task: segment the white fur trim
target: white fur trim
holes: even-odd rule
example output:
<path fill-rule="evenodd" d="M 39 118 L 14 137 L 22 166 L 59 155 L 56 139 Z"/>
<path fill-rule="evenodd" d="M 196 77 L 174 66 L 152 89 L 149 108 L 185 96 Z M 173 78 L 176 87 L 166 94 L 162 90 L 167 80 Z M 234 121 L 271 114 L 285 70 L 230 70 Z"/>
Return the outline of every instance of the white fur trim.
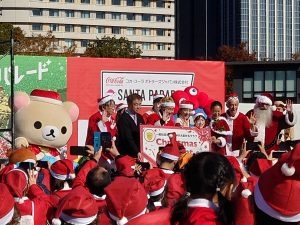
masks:
<path fill-rule="evenodd" d="M 173 134 L 171 133 L 169 133 L 168 136 L 170 139 L 173 138 Z"/>
<path fill-rule="evenodd" d="M 96 200 L 105 200 L 106 199 L 106 195 L 98 196 L 93 194 L 93 198 Z"/>
<path fill-rule="evenodd" d="M 290 126 L 294 126 L 297 122 L 297 117 L 295 113 L 293 113 L 293 119 L 291 122 L 289 119 L 289 115 L 287 112 L 285 115 L 285 122 Z"/>
<path fill-rule="evenodd" d="M 201 112 L 198 112 L 200 113 L 195 113 L 197 114 L 193 115 L 193 120 L 195 120 L 198 116 L 202 116 L 205 120 L 205 114 Z"/>
<path fill-rule="evenodd" d="M 28 196 L 27 198 L 26 196 L 21 198 L 15 197 L 14 198 L 15 202 L 20 203 L 18 204 L 23 204 L 25 200 L 28 200 Z"/>
<path fill-rule="evenodd" d="M 44 102 L 52 104 L 61 105 L 63 104 L 62 101 L 51 98 L 36 96 L 30 96 L 31 101 L 35 101 Z"/>
<path fill-rule="evenodd" d="M 5 215 L 1 218 L 0 219 L 0 224 L 4 224 L 4 225 L 8 223 L 12 220 L 14 212 L 14 207 L 12 207 L 12 209 Z"/>
<path fill-rule="evenodd" d="M 116 111 L 119 111 L 123 109 L 128 107 L 128 105 L 126 104 L 124 104 L 116 108 Z"/>
<path fill-rule="evenodd" d="M 175 103 L 173 102 L 165 102 L 161 104 L 161 106 L 166 107 L 175 107 Z"/>
<path fill-rule="evenodd" d="M 59 218 L 56 218 L 52 219 L 52 225 L 61 225 L 61 220 Z"/>
<path fill-rule="evenodd" d="M 113 100 L 112 96 L 110 95 L 104 97 L 99 101 L 98 105 L 99 104 L 100 106 L 110 101 L 111 100 Z"/>
<path fill-rule="evenodd" d="M 136 215 L 130 218 L 126 218 L 126 217 L 119 218 L 112 214 L 113 213 L 108 212 L 110 217 L 115 221 L 116 221 L 117 225 L 123 225 L 127 223 L 129 221 L 146 213 L 147 208 L 146 207 L 143 211 Z"/>
<path fill-rule="evenodd" d="M 244 189 L 241 193 L 241 194 L 244 198 L 248 198 L 251 194 L 252 196 L 252 192 L 248 189 Z"/>
<path fill-rule="evenodd" d="M 38 153 L 36 156 L 37 160 L 40 160 L 46 155 L 42 152 Z"/>
<path fill-rule="evenodd" d="M 244 175 L 243 178 L 242 177 L 241 182 L 245 183 L 246 181 L 247 183 L 247 179 Z"/>
<path fill-rule="evenodd" d="M 72 174 L 64 175 L 56 173 L 50 168 L 49 170 L 52 176 L 57 179 L 62 180 L 73 179 L 75 178 L 75 174 Z"/>
<path fill-rule="evenodd" d="M 297 214 L 292 216 L 287 216 L 282 214 L 275 210 L 271 207 L 268 204 L 264 199 L 260 191 L 259 186 L 260 185 L 256 185 L 255 187 L 254 196 L 255 202 L 258 208 L 265 213 L 270 216 L 281 221 L 288 222 L 299 222 L 300 220 L 300 213 Z"/>
<path fill-rule="evenodd" d="M 21 162 L 26 162 L 35 163 L 37 162 L 33 159 L 27 159 Z"/>
<path fill-rule="evenodd" d="M 164 169 L 160 169 L 166 174 L 174 174 L 174 171 L 172 170 Z"/>
<path fill-rule="evenodd" d="M 272 100 L 269 98 L 265 96 L 260 95 L 260 97 L 259 95 L 256 99 L 256 102 L 257 104 L 262 103 L 267 104 L 271 106 L 272 104 Z"/>
<path fill-rule="evenodd" d="M 281 172 L 286 176 L 290 176 L 294 175 L 295 171 L 295 167 L 291 166 L 293 167 L 289 167 L 287 163 L 284 163 L 281 167 Z"/>
<path fill-rule="evenodd" d="M 97 215 L 97 214 L 93 216 L 89 217 L 82 218 L 78 218 L 72 217 L 66 214 L 65 215 L 62 211 L 60 218 L 62 218 L 65 222 L 73 224 L 80 225 L 88 224 L 92 222 L 96 219 Z"/>
<path fill-rule="evenodd" d="M 166 153 L 161 153 L 161 156 L 168 159 L 173 160 L 174 160 L 174 161 L 179 159 L 179 157 Z"/>
<path fill-rule="evenodd" d="M 189 200 L 188 205 L 188 207 L 198 207 L 211 208 L 216 210 L 217 208 L 217 206 L 212 202 L 206 199 L 200 198 L 196 198 L 198 199 L 193 199 Z"/>
<path fill-rule="evenodd" d="M 154 95 L 153 97 L 153 101 L 159 98 L 164 98 L 166 96 L 162 95 Z"/>
<path fill-rule="evenodd" d="M 218 137 L 217 139 L 221 141 L 221 143 L 216 145 L 219 147 L 224 147 L 226 144 L 226 139 L 223 137 Z"/>
<path fill-rule="evenodd" d="M 159 201 L 155 202 L 153 202 L 154 206 L 157 207 L 161 207 L 162 205 L 163 204 Z"/>
<path fill-rule="evenodd" d="M 179 107 L 181 109 L 193 109 L 193 105 L 191 104 L 180 104 Z"/>
<path fill-rule="evenodd" d="M 231 96 L 227 98 L 226 104 L 233 100 L 235 100 L 239 102 L 238 96 Z"/>
<path fill-rule="evenodd" d="M 162 193 L 165 189 L 166 183 L 167 183 L 166 180 L 162 188 L 159 189 L 155 191 L 149 193 L 150 196 L 156 196 Z"/>

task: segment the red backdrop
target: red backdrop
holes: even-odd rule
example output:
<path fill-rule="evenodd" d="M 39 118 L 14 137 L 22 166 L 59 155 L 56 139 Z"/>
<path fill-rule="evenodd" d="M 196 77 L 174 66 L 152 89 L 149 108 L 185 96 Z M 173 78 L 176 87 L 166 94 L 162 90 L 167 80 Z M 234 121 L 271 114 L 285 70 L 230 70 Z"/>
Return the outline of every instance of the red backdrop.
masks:
<path fill-rule="evenodd" d="M 223 62 L 209 61 L 196 61 L 174 60 L 154 60 L 132 59 L 117 59 L 95 58 L 89 58 L 69 57 L 67 60 L 67 99 L 76 103 L 80 109 L 79 120 L 86 120 L 94 113 L 98 110 L 97 100 L 101 95 L 101 84 L 100 75 L 102 70 L 125 71 L 137 71 L 170 72 L 191 72 L 195 74 L 194 81 L 194 86 L 198 87 L 200 91 L 206 92 L 210 98 L 223 102 L 224 102 L 225 88 L 225 67 Z M 78 135 L 78 123 L 76 122 L 73 127 L 73 134 L 69 143 L 69 145 L 77 145 Z"/>

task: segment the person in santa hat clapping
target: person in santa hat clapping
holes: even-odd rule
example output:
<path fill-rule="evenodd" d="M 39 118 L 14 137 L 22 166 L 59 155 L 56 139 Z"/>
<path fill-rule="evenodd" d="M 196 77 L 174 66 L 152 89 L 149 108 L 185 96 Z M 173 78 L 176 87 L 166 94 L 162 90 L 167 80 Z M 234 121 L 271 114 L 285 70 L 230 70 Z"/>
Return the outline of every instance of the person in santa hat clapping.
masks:
<path fill-rule="evenodd" d="M 183 100 L 179 105 L 179 110 L 177 114 L 178 117 L 177 118 L 175 124 L 175 126 L 184 127 L 190 127 L 190 116 L 192 115 L 193 111 L 193 103 L 191 101 Z"/>
<path fill-rule="evenodd" d="M 227 118 L 221 117 L 222 105 L 219 101 L 216 101 L 212 102 L 211 107 L 212 117 L 210 122 L 211 134 L 212 150 L 221 154 L 225 155 L 226 153 L 226 148 L 227 138 L 232 135 L 232 131 L 231 133 L 227 120 L 225 119 Z"/>
<path fill-rule="evenodd" d="M 153 104 L 152 109 L 148 111 L 143 114 L 143 118 L 146 125 L 148 121 L 148 118 L 151 114 L 156 113 L 158 113 L 160 108 L 161 102 L 161 100 L 166 96 L 157 94 L 153 96 Z"/>

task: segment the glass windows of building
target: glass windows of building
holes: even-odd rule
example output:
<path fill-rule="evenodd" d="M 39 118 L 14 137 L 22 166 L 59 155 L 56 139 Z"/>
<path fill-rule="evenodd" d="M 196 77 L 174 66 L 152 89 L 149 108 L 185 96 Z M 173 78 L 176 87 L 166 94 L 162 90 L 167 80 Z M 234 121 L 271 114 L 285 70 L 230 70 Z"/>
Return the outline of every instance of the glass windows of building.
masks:
<path fill-rule="evenodd" d="M 74 3 L 74 0 L 65 0 L 65 3 Z"/>
<path fill-rule="evenodd" d="M 127 13 L 127 20 L 135 20 L 135 14 L 133 13 Z"/>
<path fill-rule="evenodd" d="M 156 21 L 159 22 L 165 22 L 165 16 L 163 15 L 156 15 Z"/>
<path fill-rule="evenodd" d="M 156 0 L 156 7 L 160 8 L 164 8 L 165 7 L 165 3 L 164 0 Z"/>
<path fill-rule="evenodd" d="M 55 32 L 59 31 L 59 25 L 57 24 L 50 24 L 49 27 L 50 27 L 50 31 Z"/>
<path fill-rule="evenodd" d="M 75 14 L 73 10 L 65 10 L 65 13 L 66 17 L 74 17 L 74 13 Z"/>
<path fill-rule="evenodd" d="M 105 5 L 105 0 L 96 0 L 96 4 L 103 5 Z"/>
<path fill-rule="evenodd" d="M 86 47 L 84 48 L 88 47 L 89 41 L 87 40 L 81 40 L 81 47 Z"/>
<path fill-rule="evenodd" d="M 81 32 L 84 33 L 90 33 L 90 27 L 87 25 L 82 25 L 81 28 Z"/>
<path fill-rule="evenodd" d="M 54 17 L 58 17 L 59 15 L 59 10 L 55 9 L 49 9 L 49 16 Z"/>
<path fill-rule="evenodd" d="M 142 0 L 142 6 L 145 7 L 150 7 L 150 0 Z"/>
<path fill-rule="evenodd" d="M 135 32 L 135 28 L 128 27 L 127 30 L 127 35 L 135 35 L 136 33 Z"/>
<path fill-rule="evenodd" d="M 135 6 L 135 0 L 126 0 L 127 6 Z"/>
<path fill-rule="evenodd" d="M 74 32 L 74 25 L 70 24 L 66 24 L 65 27 L 65 32 Z"/>
<path fill-rule="evenodd" d="M 112 34 L 121 34 L 121 28 L 119 27 L 112 27 Z"/>
<path fill-rule="evenodd" d="M 158 43 L 157 46 L 157 50 L 165 50 L 165 44 L 163 43 Z"/>
<path fill-rule="evenodd" d="M 59 0 L 49 0 L 49 2 L 59 2 Z"/>
<path fill-rule="evenodd" d="M 41 23 L 34 23 L 36 24 L 32 24 L 32 30 L 35 31 L 41 31 L 42 29 L 43 28 Z"/>
<path fill-rule="evenodd" d="M 150 50 L 151 48 L 151 43 L 142 43 L 142 50 Z"/>
<path fill-rule="evenodd" d="M 81 18 L 90 18 L 90 11 L 81 11 Z"/>
<path fill-rule="evenodd" d="M 165 36 L 165 34 L 164 29 L 159 29 L 161 28 L 157 29 L 156 30 L 156 35 L 159 36 Z"/>
<path fill-rule="evenodd" d="M 103 11 L 99 12 L 96 12 L 96 18 L 99 19 L 105 19 L 105 12 L 101 12 Z"/>
<path fill-rule="evenodd" d="M 111 16 L 113 20 L 121 20 L 121 13 L 112 13 Z"/>
<path fill-rule="evenodd" d="M 121 5 L 121 0 L 112 0 L 112 5 Z"/>
<path fill-rule="evenodd" d="M 272 94 L 277 99 L 282 99 L 289 98 L 294 101 L 296 101 L 297 93 L 296 83 L 297 80 L 296 75 L 296 71 L 254 71 L 254 78 L 245 77 L 243 80 L 243 99 L 247 102 L 253 98 L 257 96 L 263 92 L 268 92 Z"/>
<path fill-rule="evenodd" d="M 142 35 L 148 36 L 152 33 L 151 32 L 149 28 L 142 28 Z"/>
<path fill-rule="evenodd" d="M 35 16 L 42 16 L 43 14 L 43 10 L 41 9 L 33 9 L 32 11 L 32 15 Z"/>
<path fill-rule="evenodd" d="M 97 29 L 97 33 L 105 33 L 105 27 L 101 26 L 98 26 Z"/>
<path fill-rule="evenodd" d="M 151 21 L 151 15 L 149 14 L 142 14 L 142 21 Z"/>
<path fill-rule="evenodd" d="M 84 4 L 90 4 L 90 0 L 81 0 L 81 3 Z"/>
<path fill-rule="evenodd" d="M 74 40 L 70 39 L 65 39 L 65 46 L 69 48 L 73 46 L 74 44 Z"/>

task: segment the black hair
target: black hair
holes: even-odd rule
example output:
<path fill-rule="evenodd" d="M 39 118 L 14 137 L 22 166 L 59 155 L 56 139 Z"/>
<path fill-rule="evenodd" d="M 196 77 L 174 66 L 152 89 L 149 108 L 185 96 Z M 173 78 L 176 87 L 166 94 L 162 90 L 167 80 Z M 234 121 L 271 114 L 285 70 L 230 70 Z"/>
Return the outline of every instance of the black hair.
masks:
<path fill-rule="evenodd" d="M 300 222 L 286 222 L 278 220 L 270 216 L 259 209 L 255 203 L 255 219 L 256 221 L 255 225 L 296 225 Z"/>
<path fill-rule="evenodd" d="M 100 171 L 101 167 L 100 166 L 96 166 L 88 172 L 86 179 L 86 184 L 90 192 L 90 193 L 94 194 L 98 196 L 103 196 L 104 194 L 104 188 L 111 183 L 111 178 L 109 172 L 106 170 L 104 170 Z"/>
<path fill-rule="evenodd" d="M 213 101 L 211 104 L 210 109 L 211 109 L 216 106 L 219 106 L 222 110 L 222 106 L 221 102 L 217 101 Z"/>
<path fill-rule="evenodd" d="M 133 101 L 137 99 L 142 101 L 142 97 L 138 94 L 134 94 L 136 93 L 129 95 L 127 98 L 127 103 L 128 105 L 132 105 Z"/>
<path fill-rule="evenodd" d="M 184 172 L 184 176 L 186 184 L 186 189 L 190 196 L 186 194 L 174 205 L 171 217 L 171 224 L 173 225 L 180 221 L 184 221 L 188 215 L 188 209 L 187 205 L 189 198 L 204 198 L 212 201 L 214 195 L 217 194 L 218 195 L 219 207 L 217 214 L 218 214 L 218 219 L 222 224 L 227 225 L 232 224 L 233 220 L 233 208 L 229 201 L 222 195 L 221 191 L 227 184 L 235 182 L 235 176 L 234 171 L 230 163 L 227 158 L 222 155 L 216 153 L 210 152 L 201 152 L 203 153 L 198 153 L 193 156 L 185 167 Z"/>
<path fill-rule="evenodd" d="M 163 97 L 160 97 L 156 98 L 154 101 L 153 99 L 153 104 L 158 103 L 162 100 Z"/>
<path fill-rule="evenodd" d="M 63 189 L 64 187 L 64 183 L 67 182 L 70 188 L 71 186 L 72 188 L 73 183 L 73 179 L 61 180 L 58 179 L 52 176 L 50 176 L 50 182 L 51 190 L 54 191 L 58 191 Z"/>

